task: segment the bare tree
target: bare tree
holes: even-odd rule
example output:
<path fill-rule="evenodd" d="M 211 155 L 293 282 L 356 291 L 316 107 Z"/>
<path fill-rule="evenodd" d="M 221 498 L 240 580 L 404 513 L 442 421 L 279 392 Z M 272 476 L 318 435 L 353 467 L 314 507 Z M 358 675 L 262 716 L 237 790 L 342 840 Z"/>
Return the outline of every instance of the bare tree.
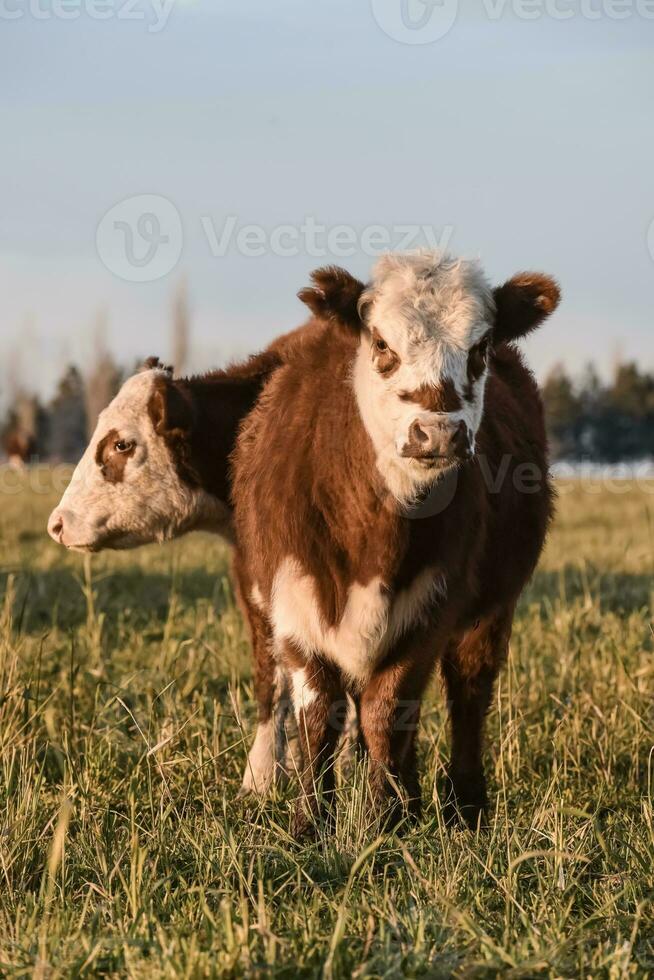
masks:
<path fill-rule="evenodd" d="M 106 345 L 106 314 L 102 311 L 98 316 L 94 332 L 93 343 L 93 352 L 89 369 L 85 379 L 85 403 L 87 436 L 90 437 L 95 429 L 100 412 L 106 407 L 116 394 L 120 385 L 121 374 Z"/>
<path fill-rule="evenodd" d="M 55 461 L 66 462 L 77 462 L 84 451 L 87 441 L 86 428 L 85 387 L 80 371 L 73 365 L 69 365 L 60 381 L 55 395 L 48 407 L 49 419 L 48 430 L 49 434 L 48 443 L 49 457 Z"/>
<path fill-rule="evenodd" d="M 188 301 L 187 281 L 183 278 L 178 285 L 173 302 L 172 347 L 172 359 L 175 373 L 181 375 L 187 368 L 189 354 L 190 332 L 190 321 Z"/>

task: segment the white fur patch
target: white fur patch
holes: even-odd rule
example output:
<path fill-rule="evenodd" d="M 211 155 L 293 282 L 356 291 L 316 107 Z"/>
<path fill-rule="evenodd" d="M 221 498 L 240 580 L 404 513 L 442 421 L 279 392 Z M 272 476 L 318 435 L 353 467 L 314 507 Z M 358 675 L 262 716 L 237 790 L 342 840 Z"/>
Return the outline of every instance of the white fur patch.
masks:
<path fill-rule="evenodd" d="M 286 768 L 289 747 L 286 730 L 286 720 L 290 709 L 288 676 L 279 664 L 275 669 L 275 699 L 272 718 L 265 723 L 260 723 L 257 727 L 254 741 L 249 753 L 239 795 L 251 793 L 265 795 L 275 783 L 280 784 L 284 782 L 288 774 Z"/>
<path fill-rule="evenodd" d="M 320 613 L 314 579 L 306 574 L 297 560 L 289 557 L 285 559 L 275 575 L 272 592 L 271 617 L 276 641 L 290 639 L 309 657 L 320 654 L 333 662 L 354 681 L 364 683 L 395 640 L 419 621 L 426 608 L 443 589 L 442 577 L 427 568 L 416 578 L 409 588 L 391 598 L 382 589 L 381 579 L 376 578 L 366 585 L 355 583 L 351 586 L 343 615 L 337 627 L 327 627 Z"/>
<path fill-rule="evenodd" d="M 161 541 L 175 537 L 191 529 L 212 530 L 231 540 L 231 514 L 228 506 L 211 495 L 187 485 L 179 478 L 165 442 L 155 431 L 148 412 L 148 405 L 160 370 L 152 369 L 138 373 L 127 380 L 116 396 L 100 415 L 94 434 L 57 508 L 63 515 L 63 536 L 60 543 L 81 550 L 103 548 L 105 540 L 113 547 L 133 547 L 152 541 Z M 135 443 L 134 454 L 127 459 L 122 481 L 113 484 L 105 480 L 96 460 L 98 443 L 113 429 L 120 439 Z"/>
<path fill-rule="evenodd" d="M 446 418 L 451 423 L 464 422 L 473 439 L 482 419 L 486 371 L 472 387 L 472 400 L 466 400 L 468 351 L 491 329 L 494 312 L 494 303 L 490 286 L 477 262 L 455 259 L 438 251 L 417 254 L 384 256 L 375 267 L 371 286 L 363 294 L 361 302 L 369 304 L 367 322 L 400 359 L 399 368 L 387 376 L 380 374 L 373 364 L 371 333 L 363 332 L 353 372 L 353 383 L 361 417 L 375 449 L 378 469 L 392 494 L 402 501 L 410 500 L 421 489 L 438 477 L 438 471 L 425 470 L 416 460 L 401 457 L 411 424 L 417 420 L 429 427 Z M 462 408 L 456 412 L 444 413 L 425 411 L 418 405 L 399 397 L 425 386 L 437 386 L 445 380 L 452 382 L 462 402 Z"/>
<path fill-rule="evenodd" d="M 296 714 L 307 708 L 316 700 L 317 692 L 310 684 L 309 672 L 304 669 L 298 669 L 293 672 L 291 677 L 293 704 Z"/>
<path fill-rule="evenodd" d="M 241 787 L 241 794 L 251 793 L 262 795 L 269 791 L 274 781 L 275 773 L 275 735 L 273 718 L 266 722 L 257 726 L 254 742 L 249 752 Z"/>

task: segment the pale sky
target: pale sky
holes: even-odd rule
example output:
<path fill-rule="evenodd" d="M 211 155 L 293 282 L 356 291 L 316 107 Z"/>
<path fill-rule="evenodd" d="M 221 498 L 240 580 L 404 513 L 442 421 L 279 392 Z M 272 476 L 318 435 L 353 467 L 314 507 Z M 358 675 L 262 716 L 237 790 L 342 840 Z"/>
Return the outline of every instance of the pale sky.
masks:
<path fill-rule="evenodd" d="M 188 282 L 193 314 L 194 367 L 206 367 L 259 346 L 302 321 L 304 309 L 294 296 L 316 266 L 336 261 L 365 279 L 373 260 L 369 238 L 381 231 L 396 248 L 410 227 L 428 226 L 411 244 L 446 243 L 455 254 L 479 257 L 494 282 L 523 269 L 540 269 L 558 276 L 565 294 L 562 308 L 529 343 L 530 360 L 540 377 L 559 359 L 575 373 L 591 358 L 606 373 L 617 353 L 654 370 L 654 260 L 648 247 L 648 230 L 654 218 L 654 2 L 637 0 L 521 0 L 445 0 L 431 10 L 420 0 L 322 0 L 176 1 L 166 16 L 161 0 L 139 3 L 129 20 L 125 0 L 0 0 L 0 187 L 0 324 L 1 388 L 18 371 L 35 387 L 47 390 L 67 359 L 85 362 L 99 310 L 107 313 L 109 347 L 124 364 L 143 354 L 170 355 L 170 300 L 182 275 Z M 172 268 L 153 282 L 129 282 L 112 272 L 106 241 L 124 243 L 138 204 L 100 220 L 116 203 L 142 195 L 164 201 L 159 232 L 167 236 Z M 402 43 L 401 3 L 416 28 L 403 33 L 415 41 L 419 17 L 458 15 L 448 31 L 429 43 Z M 326 230 L 311 242 L 302 228 L 308 221 Z M 135 237 L 132 252 L 141 261 L 149 241 Z M 243 227 L 259 228 L 243 244 Z M 52 16 L 63 7 L 75 20 Z M 109 13 L 97 20 L 96 5 Z"/>

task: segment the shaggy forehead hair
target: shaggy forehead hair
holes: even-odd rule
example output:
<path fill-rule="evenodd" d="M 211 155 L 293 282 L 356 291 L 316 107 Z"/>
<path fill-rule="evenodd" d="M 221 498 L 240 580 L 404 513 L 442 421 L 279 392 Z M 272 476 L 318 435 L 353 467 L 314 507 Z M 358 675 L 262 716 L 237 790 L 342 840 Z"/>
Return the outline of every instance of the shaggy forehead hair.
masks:
<path fill-rule="evenodd" d="M 441 251 L 424 251 L 412 254 L 384 255 L 375 265 L 370 286 L 363 293 L 360 302 L 362 314 L 369 306 L 371 324 L 392 329 L 394 339 L 404 341 L 408 348 L 430 341 L 436 341 L 465 351 L 491 321 L 495 308 L 491 287 L 477 261 L 455 258 Z"/>

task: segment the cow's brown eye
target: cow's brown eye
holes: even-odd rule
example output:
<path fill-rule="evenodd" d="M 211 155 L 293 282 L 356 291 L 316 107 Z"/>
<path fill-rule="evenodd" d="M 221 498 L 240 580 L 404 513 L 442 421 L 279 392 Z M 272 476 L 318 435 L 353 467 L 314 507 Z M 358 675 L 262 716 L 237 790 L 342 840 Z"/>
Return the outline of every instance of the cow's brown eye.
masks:
<path fill-rule="evenodd" d="M 135 443 L 133 441 L 119 440 L 114 443 L 114 450 L 119 453 L 125 453 L 130 451 L 134 447 Z"/>
<path fill-rule="evenodd" d="M 372 336 L 372 355 L 373 361 L 378 372 L 383 375 L 387 376 L 393 373 L 399 365 L 399 359 L 378 332 L 373 327 Z"/>

